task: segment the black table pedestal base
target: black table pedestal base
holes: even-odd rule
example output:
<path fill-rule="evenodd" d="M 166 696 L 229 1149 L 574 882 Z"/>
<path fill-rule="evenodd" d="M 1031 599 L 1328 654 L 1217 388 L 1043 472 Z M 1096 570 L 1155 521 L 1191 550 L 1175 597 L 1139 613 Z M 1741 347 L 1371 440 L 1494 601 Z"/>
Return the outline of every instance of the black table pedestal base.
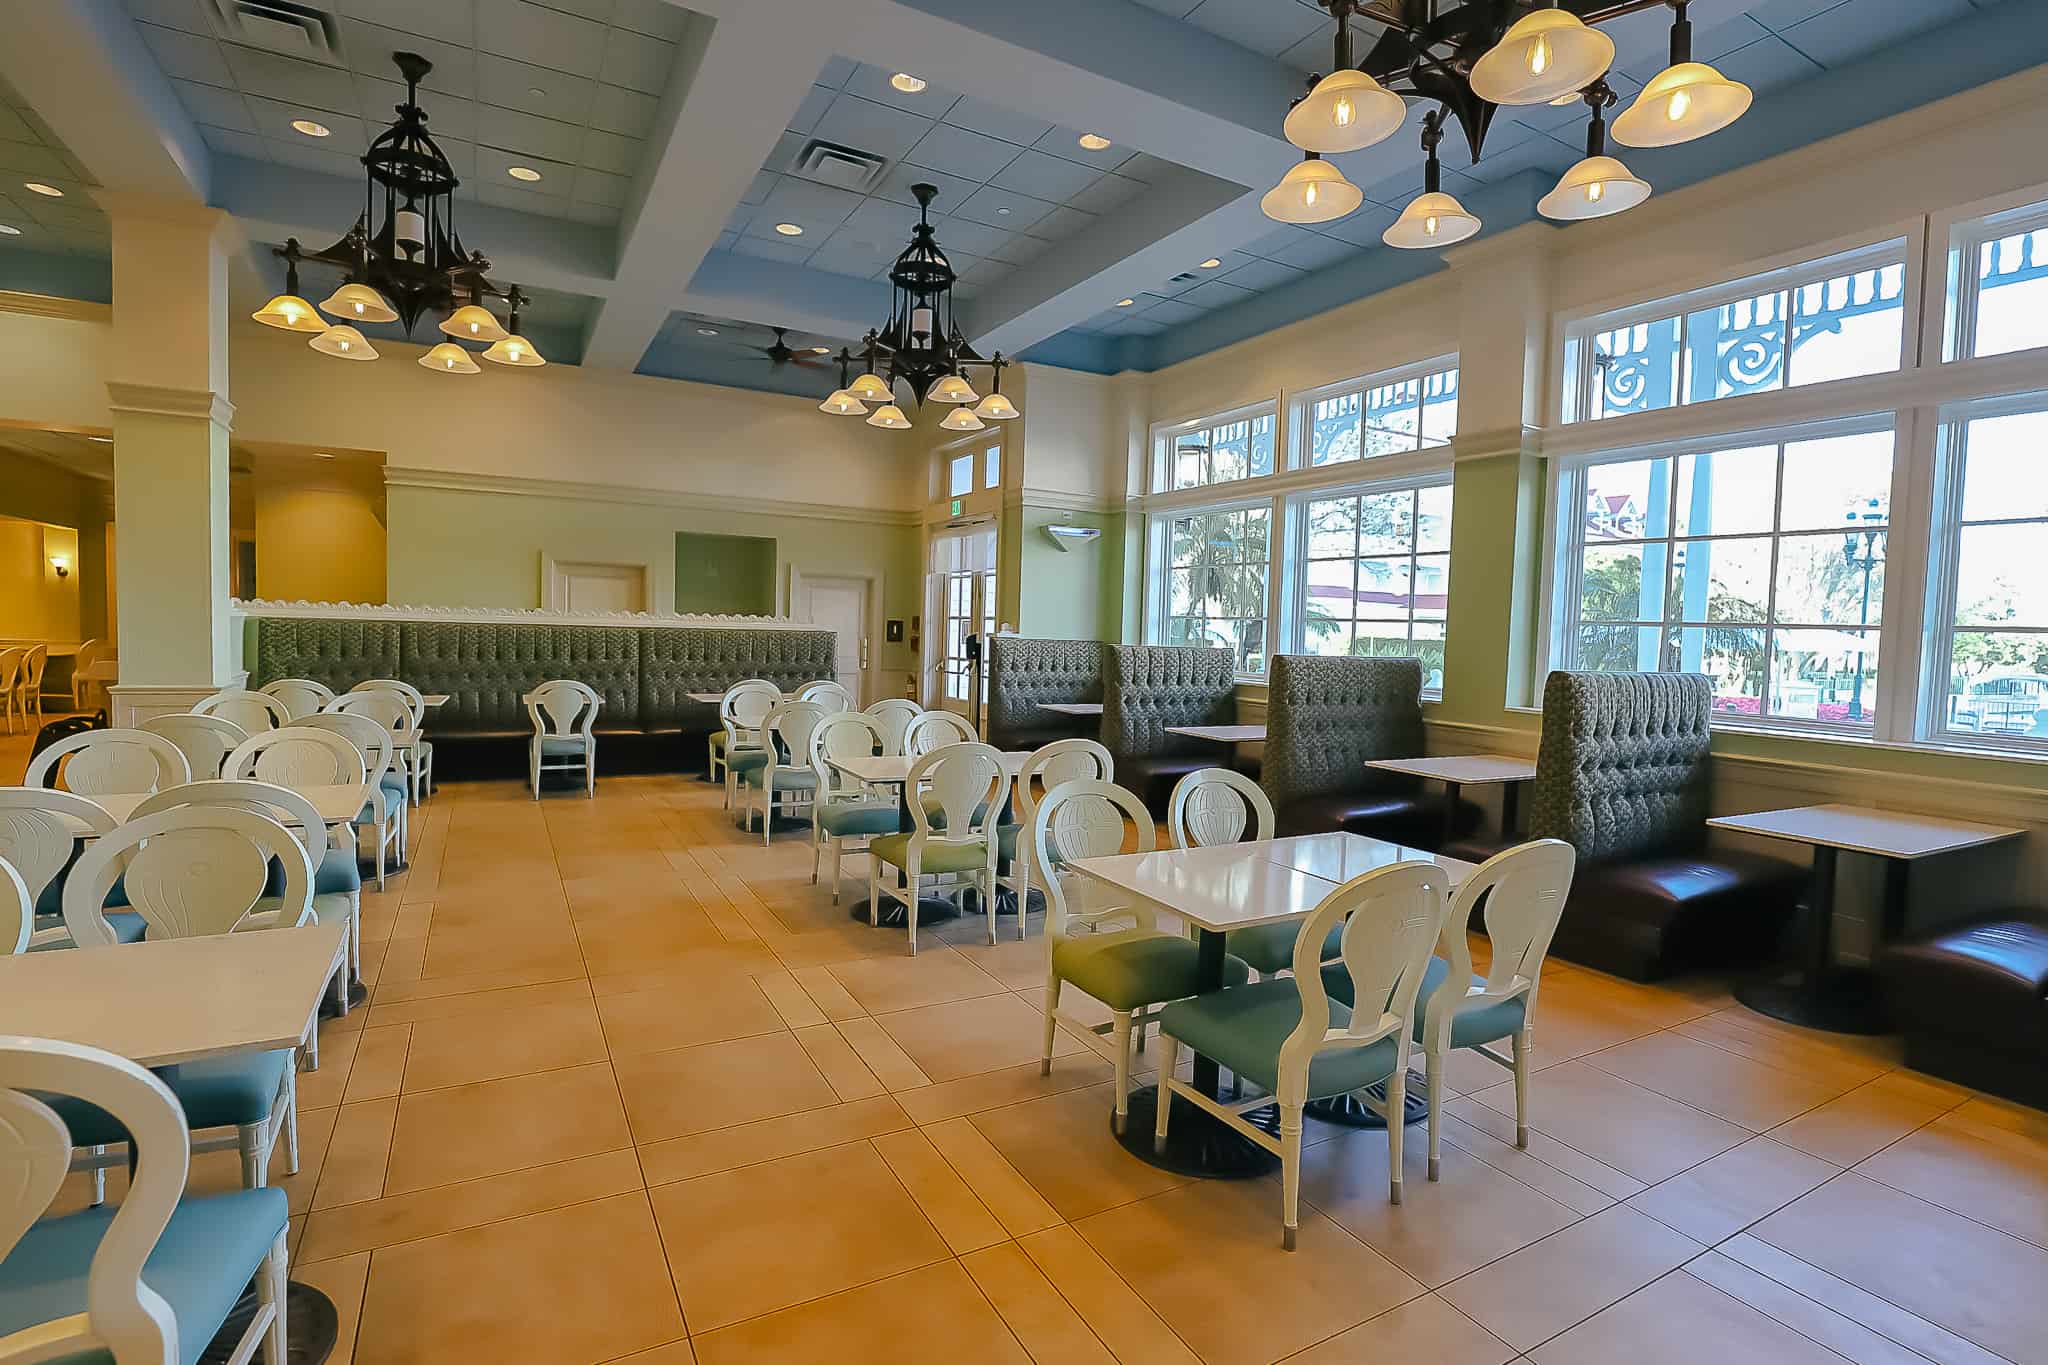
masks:
<path fill-rule="evenodd" d="M 928 895 L 919 898 L 918 918 L 920 931 L 960 918 L 961 912 L 949 898 Z M 879 928 L 906 928 L 908 911 L 900 901 L 883 898 L 879 906 Z M 866 898 L 862 895 L 850 905 L 849 917 L 864 926 L 869 923 L 869 910 Z"/>
<path fill-rule="evenodd" d="M 1737 984 L 1731 993 L 1742 1004 L 1755 1011 L 1797 1026 L 1848 1034 L 1871 1036 L 1892 1031 L 1872 974 L 1868 970 L 1834 967 L 1819 979 L 1761 980 Z"/>
<path fill-rule="evenodd" d="M 348 983 L 348 1001 L 351 1009 L 361 1006 L 367 1001 L 369 993 L 367 986 L 359 977 Z M 318 1014 L 321 1019 L 332 1019 L 341 1017 L 342 1012 L 330 992 L 323 994 Z"/>
<path fill-rule="evenodd" d="M 1115 1139 L 1132 1155 L 1150 1165 L 1183 1176 L 1219 1179 L 1248 1179 L 1266 1175 L 1280 1168 L 1278 1158 L 1195 1104 L 1176 1098 L 1164 1151 L 1155 1150 L 1154 1136 L 1159 1092 L 1154 1085 L 1130 1093 L 1125 1131 Z M 1245 1114 L 1246 1120 L 1272 1134 L 1278 1134 L 1278 1106 L 1271 1106 Z"/>
<path fill-rule="evenodd" d="M 335 1306 L 325 1293 L 300 1281 L 288 1282 L 285 1304 L 288 1365 L 320 1365 L 332 1354 L 338 1338 L 339 1322 Z M 201 1365 L 223 1365 L 232 1358 L 234 1350 L 257 1312 L 257 1299 L 253 1287 L 239 1300 L 212 1341 L 198 1358 Z"/>
<path fill-rule="evenodd" d="M 1305 1107 L 1306 1115 L 1323 1122 L 1347 1127 L 1365 1129 L 1383 1129 L 1386 1125 L 1386 1119 L 1354 1095 L 1348 1093 L 1330 1098 L 1310 1101 Z M 1426 1120 L 1428 1111 L 1427 1089 L 1423 1081 L 1410 1077 L 1405 1095 L 1404 1123 L 1410 1125 Z M 1367 1089 L 1376 1098 L 1384 1103 L 1387 1087 L 1382 1083 Z"/>

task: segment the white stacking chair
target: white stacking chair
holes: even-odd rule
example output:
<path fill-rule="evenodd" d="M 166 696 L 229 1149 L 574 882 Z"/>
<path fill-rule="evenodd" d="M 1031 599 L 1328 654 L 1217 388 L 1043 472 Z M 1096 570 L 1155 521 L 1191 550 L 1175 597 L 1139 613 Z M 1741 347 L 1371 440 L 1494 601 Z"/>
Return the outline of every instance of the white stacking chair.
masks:
<path fill-rule="evenodd" d="M 22 647 L 0 648 L 0 720 L 4 720 L 6 734 L 15 734 L 15 718 L 20 700 L 19 685 L 25 667 L 28 650 Z"/>
<path fill-rule="evenodd" d="M 432 745 L 422 736 L 424 702 L 415 704 L 398 683 L 362 684 L 329 702 L 324 710 L 368 716 L 392 736 L 395 769 L 402 777 L 412 807 L 417 807 L 432 788 Z"/>
<path fill-rule="evenodd" d="M 133 729 L 102 729 L 83 732 L 52 744 L 31 760 L 22 785 L 33 787 L 49 786 L 53 771 L 60 775 L 67 789 L 82 796 L 152 792 L 191 780 L 191 773 L 183 753 L 170 740 L 149 731 Z"/>
<path fill-rule="evenodd" d="M 769 711 L 782 700 L 782 693 L 773 683 L 763 680 L 749 680 L 736 684 L 727 690 L 720 702 L 720 721 L 724 741 L 721 759 L 724 768 L 726 809 L 732 809 L 738 794 L 739 779 L 745 773 L 771 760 L 761 731 Z"/>
<path fill-rule="evenodd" d="M 232 722 L 251 735 L 290 724 L 291 717 L 288 709 L 282 701 L 265 693 L 243 689 L 224 689 L 203 700 L 191 709 L 194 714 L 220 716 Z"/>
<path fill-rule="evenodd" d="M 367 777 L 366 759 L 351 741 L 334 731 L 307 726 L 293 726 L 253 734 L 228 755 L 223 775 L 230 780 L 250 778 L 294 789 L 366 783 Z"/>
<path fill-rule="evenodd" d="M 859 710 L 857 700 L 850 690 L 835 680 L 818 680 L 803 684 L 796 692 L 796 700 L 820 703 L 830 713 Z"/>
<path fill-rule="evenodd" d="M 596 742 L 592 727 L 604 699 L 589 685 L 575 680 L 559 679 L 545 682 L 522 697 L 534 730 L 529 744 L 530 778 L 534 800 L 540 799 L 540 775 L 545 771 L 583 770 L 587 797 L 594 798 Z"/>
<path fill-rule="evenodd" d="M 746 827 L 751 831 L 754 806 L 753 793 L 758 789 L 761 795 L 763 845 L 772 841 L 772 823 L 778 809 L 778 795 L 794 810 L 811 804 L 817 791 L 817 775 L 810 758 L 812 734 L 830 712 L 822 702 L 786 700 L 777 703 L 766 715 L 762 729 L 770 761 L 746 773 L 747 788 Z"/>
<path fill-rule="evenodd" d="M 904 734 L 911 721 L 924 710 L 919 704 L 907 698 L 893 697 L 879 700 L 865 708 L 864 714 L 874 718 L 880 727 L 883 746 L 881 752 L 886 755 L 898 755 L 903 753 Z"/>
<path fill-rule="evenodd" d="M 210 780 L 220 777 L 227 755 L 248 738 L 248 734 L 233 722 L 221 716 L 186 713 L 172 713 L 150 718 L 140 723 L 140 728 L 170 740 L 185 755 L 192 780 Z"/>
<path fill-rule="evenodd" d="M 1169 799 L 1167 826 L 1172 845 L 1179 850 L 1274 838 L 1276 824 L 1274 808 L 1261 786 L 1243 774 L 1227 768 L 1209 768 L 1185 775 L 1175 786 Z M 1245 961 L 1262 978 L 1290 969 L 1299 924 L 1284 922 L 1231 931 L 1226 937 L 1227 951 Z M 1335 955 L 1335 940 L 1325 946 L 1325 958 Z"/>
<path fill-rule="evenodd" d="M 109 812 L 83 795 L 38 787 L 0 788 L 0 859 L 10 864 L 24 883 L 33 915 L 42 905 L 43 898 L 70 865 L 80 833 L 90 838 L 104 837 L 118 824 Z M 58 917 L 33 928 L 22 950 L 70 945 L 69 928 Z M 120 942 L 140 939 L 143 924 L 132 912 L 118 912 L 108 921 L 110 935 Z"/>
<path fill-rule="evenodd" d="M 36 644 L 29 647 L 23 660 L 16 684 L 16 698 L 18 707 L 29 728 L 39 727 L 43 718 L 42 684 L 48 657 L 48 647 L 44 644 Z"/>
<path fill-rule="evenodd" d="M 71 705 L 74 712 L 89 712 L 99 697 L 102 684 L 85 676 L 108 652 L 108 647 L 102 640 L 95 638 L 82 642 L 73 655 L 71 681 Z"/>
<path fill-rule="evenodd" d="M 765 688 L 771 690 L 777 699 L 781 697 L 780 689 L 766 679 L 748 679 L 728 686 L 720 698 L 719 708 L 720 728 L 707 736 L 707 778 L 713 781 L 724 782 L 726 773 L 726 753 L 727 741 L 724 725 L 724 701 L 738 688 Z"/>
<path fill-rule="evenodd" d="M 4 856 L 0 856 L 0 956 L 23 953 L 29 947 L 34 930 L 35 902 L 24 879 Z"/>
<path fill-rule="evenodd" d="M 374 844 L 373 859 L 378 890 L 384 891 L 391 850 L 397 849 L 397 861 L 403 861 L 409 824 L 409 810 L 401 776 L 395 773 L 393 736 L 369 716 L 353 711 L 338 710 L 305 717 L 299 724 L 312 728 L 331 730 L 349 740 L 365 758 L 366 801 L 362 812 L 352 824 L 352 829 L 368 829 Z"/>
<path fill-rule="evenodd" d="M 995 874 L 997 839 L 995 828 L 1006 778 L 1000 754 L 987 744 L 963 742 L 941 746 L 916 759 L 909 767 L 906 787 L 912 830 L 870 839 L 870 924 L 879 925 L 881 898 L 885 895 L 905 906 L 911 955 L 917 952 L 918 903 L 923 876 L 960 876 L 981 893 L 986 910 L 990 944 L 996 943 Z M 885 866 L 903 869 L 905 885 L 900 889 L 884 873 Z"/>
<path fill-rule="evenodd" d="M 814 854 L 813 885 L 819 880 L 823 857 L 829 848 L 832 860 L 832 903 L 838 904 L 844 859 L 849 844 L 857 844 L 855 851 L 865 851 L 867 839 L 900 831 L 900 804 L 891 796 L 879 794 L 838 766 L 842 760 L 885 753 L 881 726 L 873 715 L 850 712 L 824 716 L 811 733 L 809 756 L 816 783 L 812 809 Z"/>
<path fill-rule="evenodd" d="M 970 723 L 956 713 L 942 710 L 927 710 L 914 717 L 907 725 L 904 734 L 902 754 L 914 758 L 920 757 L 939 747 L 950 744 L 978 742 L 978 737 Z"/>
<path fill-rule="evenodd" d="M 1303 1112 L 1308 1101 L 1354 1093 L 1387 1119 L 1390 1203 L 1400 1204 L 1407 1066 L 1420 986 L 1448 911 L 1448 873 L 1433 861 L 1384 866 L 1334 888 L 1301 925 L 1296 942 L 1292 974 L 1177 1001 L 1159 1013 L 1161 1100 L 1156 1107 L 1155 1144 L 1164 1149 L 1175 1094 L 1185 1098 L 1281 1159 L 1284 1247 L 1292 1251 L 1297 1238 Z M 1175 1075 L 1184 1043 L 1266 1092 L 1251 1099 L 1219 1100 Z M 1277 1102 L 1280 1122 L 1277 1137 L 1242 1116 Z M 1341 957 L 1325 967 L 1320 949 L 1331 931 L 1341 927 Z M 1326 980 L 1343 983 L 1351 999 L 1376 1006 L 1354 1010 L 1333 997 Z M 1383 1102 L 1365 1089 L 1385 1082 Z M 1277 1026 L 1292 1020 L 1291 1028 L 1276 1040 Z"/>
<path fill-rule="evenodd" d="M 0 1315 L 0 1361 L 107 1359 L 118 1365 L 162 1365 L 197 1358 L 222 1327 L 246 1284 L 254 1283 L 256 1307 L 230 1358 L 286 1365 L 286 1307 L 289 1205 L 282 1189 L 254 1189 L 203 1198 L 185 1198 L 192 1147 L 179 1095 L 164 1080 L 123 1057 L 74 1043 L 17 1036 L 0 1036 L 0 1168 L 10 1173 L 0 1211 L 0 1269 L 10 1291 Z M 67 1115 L 94 1113 L 125 1134 L 137 1154 L 127 1194 L 110 1217 L 97 1209 L 46 1218 L 65 1176 L 73 1144 Z"/>
<path fill-rule="evenodd" d="M 1575 870 L 1576 852 L 1569 843 L 1549 838 L 1506 849 L 1483 863 L 1460 887 L 1444 924 L 1437 956 L 1429 962 L 1421 989 L 1423 1015 L 1417 1022 L 1415 1040 L 1424 1050 L 1428 1093 L 1428 1179 L 1439 1178 L 1440 1130 L 1445 1058 L 1452 1049 L 1468 1049 L 1511 1072 L 1515 1081 L 1517 1146 L 1527 1148 L 1529 1064 L 1541 970 L 1564 907 Z M 1493 956 L 1484 977 L 1474 974 L 1468 930 L 1475 907 L 1480 909 Z M 1503 1055 L 1488 1044 L 1508 1039 L 1512 1053 Z"/>
<path fill-rule="evenodd" d="M 1108 749 L 1096 741 L 1084 738 L 1071 738 L 1051 742 L 1032 753 L 1023 764 L 1016 779 L 1012 823 L 999 827 L 999 858 L 1009 860 L 1010 872 L 998 874 L 998 884 L 1016 895 L 1018 938 L 1028 936 L 1028 900 L 1031 888 L 1032 824 L 1041 797 L 1063 782 L 1077 780 L 1114 781 L 1114 763 Z"/>
<path fill-rule="evenodd" d="M 279 700 L 286 708 L 288 721 L 296 721 L 319 712 L 335 699 L 336 695 L 332 689 L 316 680 L 300 678 L 274 680 L 259 690 Z"/>

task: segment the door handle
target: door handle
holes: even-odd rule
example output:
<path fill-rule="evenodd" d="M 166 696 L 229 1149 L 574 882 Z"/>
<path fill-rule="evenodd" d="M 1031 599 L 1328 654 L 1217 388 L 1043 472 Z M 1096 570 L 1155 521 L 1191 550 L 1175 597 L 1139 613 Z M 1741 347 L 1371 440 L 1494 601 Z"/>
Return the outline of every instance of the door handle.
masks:
<path fill-rule="evenodd" d="M 866 670 L 870 664 L 870 639 L 864 635 L 860 640 L 859 647 L 859 665 L 862 670 Z"/>

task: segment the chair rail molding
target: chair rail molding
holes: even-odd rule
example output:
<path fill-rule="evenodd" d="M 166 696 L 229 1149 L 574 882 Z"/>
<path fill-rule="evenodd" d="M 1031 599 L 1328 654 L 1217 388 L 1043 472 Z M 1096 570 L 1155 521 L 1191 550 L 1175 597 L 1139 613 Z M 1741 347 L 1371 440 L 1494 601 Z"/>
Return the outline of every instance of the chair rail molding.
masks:
<path fill-rule="evenodd" d="M 230 610 L 239 616 L 276 619 L 354 620 L 553 625 L 815 631 L 813 623 L 777 616 L 700 614 L 686 615 L 645 612 L 577 612 L 534 609 L 370 604 L 233 599 Z"/>
<path fill-rule="evenodd" d="M 415 467 L 385 465 L 385 486 L 551 498 L 682 508 L 706 511 L 856 522 L 873 526 L 919 526 L 919 512 L 898 508 L 878 508 L 723 495 L 695 494 L 686 491 L 613 484 L 491 475 Z"/>
<path fill-rule="evenodd" d="M 6 313 L 63 320 L 112 324 L 112 307 L 108 304 L 9 290 L 0 290 L 0 313 Z"/>
<path fill-rule="evenodd" d="M 107 384 L 110 408 L 114 411 L 189 418 L 203 418 L 225 427 L 232 427 L 235 408 L 225 395 L 211 390 L 135 384 L 109 380 Z"/>

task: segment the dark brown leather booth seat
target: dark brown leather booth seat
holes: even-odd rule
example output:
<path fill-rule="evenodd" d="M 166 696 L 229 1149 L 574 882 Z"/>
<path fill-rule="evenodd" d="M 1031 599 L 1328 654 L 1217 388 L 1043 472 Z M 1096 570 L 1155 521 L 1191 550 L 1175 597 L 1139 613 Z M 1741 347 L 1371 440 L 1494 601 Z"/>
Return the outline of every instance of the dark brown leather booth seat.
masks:
<path fill-rule="evenodd" d="M 1462 835 L 1476 828 L 1484 813 L 1475 803 L 1459 800 L 1455 812 L 1447 812 L 1445 796 L 1427 791 L 1336 792 L 1299 797 L 1276 811 L 1276 833 L 1286 836 L 1341 830 L 1411 846 L 1437 849 L 1444 841 L 1448 817 L 1451 829 Z"/>
<path fill-rule="evenodd" d="M 1906 1064 L 1961 1084 L 2048 1109 L 2048 924 L 2013 916 L 1972 922 L 1943 930 L 1926 939 L 1888 949 L 1878 961 L 1880 981 L 1893 1016 L 1904 1036 Z"/>

